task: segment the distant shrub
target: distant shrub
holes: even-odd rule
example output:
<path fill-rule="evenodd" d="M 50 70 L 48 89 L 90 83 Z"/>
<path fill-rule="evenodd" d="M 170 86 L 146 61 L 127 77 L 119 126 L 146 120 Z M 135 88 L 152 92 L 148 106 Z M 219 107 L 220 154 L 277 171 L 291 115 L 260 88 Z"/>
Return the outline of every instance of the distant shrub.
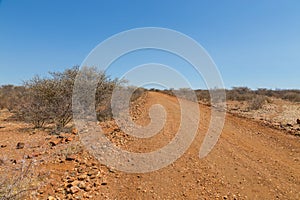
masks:
<path fill-rule="evenodd" d="M 202 101 L 209 102 L 211 97 L 210 96 L 209 91 L 207 90 L 197 90 L 195 91 L 197 96 L 198 101 Z"/>
<path fill-rule="evenodd" d="M 250 89 L 246 87 L 233 87 L 232 90 L 227 90 L 226 92 L 227 96 L 227 100 L 240 101 L 248 101 L 254 99 L 256 96 L 255 92 Z"/>
<path fill-rule="evenodd" d="M 245 101 L 252 102 L 252 100 L 255 105 L 258 97 L 258 99 L 262 98 L 258 96 L 261 96 L 279 98 L 289 101 L 294 102 L 300 102 L 300 90 L 278 90 L 280 89 L 272 90 L 264 88 L 260 88 L 256 90 L 251 90 L 250 88 L 246 87 L 233 87 L 233 88 L 229 90 L 228 88 L 226 91 L 226 98 L 227 100 L 236 101 Z M 198 101 L 210 102 L 211 100 L 210 91 L 208 90 L 200 89 L 196 89 L 198 90 L 194 90 L 197 96 Z M 159 92 L 173 96 L 175 91 L 178 95 L 179 93 L 181 97 L 187 96 L 185 94 L 185 89 L 173 90 L 175 89 L 172 89 L 168 90 L 163 90 L 159 91 Z M 212 90 L 215 94 L 216 99 L 218 102 L 218 96 L 223 97 L 223 95 L 218 95 L 219 90 Z M 150 91 L 155 91 L 156 89 L 151 88 Z M 271 99 L 267 98 L 268 102 Z"/>
<path fill-rule="evenodd" d="M 256 110 L 261 109 L 266 102 L 268 102 L 268 98 L 265 96 L 257 95 L 256 97 L 249 101 L 249 109 L 252 110 Z"/>
<path fill-rule="evenodd" d="M 300 92 L 296 93 L 298 92 L 287 91 L 289 92 L 284 93 L 282 97 L 283 99 L 288 100 L 294 102 L 300 102 Z"/>
<path fill-rule="evenodd" d="M 7 85 L 5 85 L 0 87 L 0 109 L 4 109 L 5 108 L 9 110 L 10 111 L 15 111 L 19 109 L 21 104 L 23 103 L 22 101 L 26 91 L 25 87 L 21 86 Z"/>
<path fill-rule="evenodd" d="M 135 101 L 140 97 L 146 92 L 146 89 L 142 88 L 135 88 L 134 92 L 132 94 L 130 101 L 133 102 Z"/>

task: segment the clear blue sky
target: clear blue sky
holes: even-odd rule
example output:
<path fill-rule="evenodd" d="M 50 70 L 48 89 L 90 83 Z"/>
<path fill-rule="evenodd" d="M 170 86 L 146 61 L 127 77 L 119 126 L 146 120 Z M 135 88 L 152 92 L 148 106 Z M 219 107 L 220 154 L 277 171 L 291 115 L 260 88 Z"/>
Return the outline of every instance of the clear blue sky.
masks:
<path fill-rule="evenodd" d="M 36 74 L 44 75 L 49 71 L 60 71 L 68 67 L 80 64 L 91 50 L 102 41 L 115 34 L 129 29 L 141 27 L 164 27 L 179 31 L 193 38 L 207 50 L 217 65 L 222 75 L 226 87 L 239 86 L 248 86 L 252 88 L 264 87 L 271 88 L 300 88 L 300 0 L 262 0 L 252 1 L 248 0 L 224 1 L 211 0 L 201 1 L 154 0 L 148 1 L 138 0 L 100 1 L 42 0 L 29 1 L 0 0 L 0 85 L 9 83 L 18 84 Z"/>

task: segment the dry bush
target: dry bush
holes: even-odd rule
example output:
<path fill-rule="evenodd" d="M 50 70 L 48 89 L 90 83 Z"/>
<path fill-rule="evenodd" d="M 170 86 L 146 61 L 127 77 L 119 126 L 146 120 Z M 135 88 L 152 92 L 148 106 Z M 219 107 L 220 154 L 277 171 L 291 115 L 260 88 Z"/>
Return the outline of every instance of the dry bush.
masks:
<path fill-rule="evenodd" d="M 122 113 L 127 112 L 126 109 L 130 109 L 132 102 L 136 101 L 137 99 L 143 95 L 146 90 L 144 88 L 140 88 L 132 86 L 128 86 L 118 85 L 115 87 L 113 99 L 110 98 L 111 102 L 110 100 L 108 107 L 110 109 L 109 112 L 110 115 L 107 115 L 103 116 L 103 114 L 99 116 L 98 115 L 98 120 L 102 120 L 106 118 L 103 117 L 111 117 L 111 118 L 115 117 L 119 117 Z"/>
<path fill-rule="evenodd" d="M 256 97 L 249 101 L 249 109 L 252 110 L 257 110 L 262 108 L 265 103 L 269 101 L 267 97 L 265 96 L 257 95 Z"/>
<path fill-rule="evenodd" d="M 19 112 L 19 116 L 26 121 L 33 123 L 37 127 L 42 127 L 46 124 L 54 123 L 58 129 L 63 127 L 72 120 L 72 97 L 73 85 L 78 71 L 78 67 L 73 67 L 75 68 L 65 70 L 64 72 L 50 72 L 50 77 L 44 78 L 37 76 L 28 81 L 24 82 L 24 85 L 27 89 L 25 97 L 28 100 L 22 106 Z"/>
<path fill-rule="evenodd" d="M 28 163 L 24 162 L 23 162 L 20 167 L 15 169 L 13 173 L 14 173 L 13 176 L 6 177 L 6 175 L 3 175 L 0 179 L 0 200 L 6 200 L 23 199 L 27 195 L 29 191 L 37 190 L 40 183 L 34 177 L 33 167 L 33 163 L 32 161 Z M 12 169 L 8 169 L 6 170 L 12 171 Z"/>
<path fill-rule="evenodd" d="M 256 94 L 263 95 L 270 97 L 280 98 L 288 101 L 295 102 L 300 102 L 300 90 L 278 90 L 280 89 L 275 90 L 271 90 L 263 88 L 259 88 L 261 89 L 255 90 Z"/>
<path fill-rule="evenodd" d="M 287 91 L 283 94 L 282 98 L 289 101 L 296 102 L 300 102 L 300 92 L 298 91 L 299 92 L 293 91 Z"/>
<path fill-rule="evenodd" d="M 24 85 L 26 89 L 26 93 L 23 98 L 27 100 L 24 103 L 18 113 L 19 118 L 32 123 L 37 127 L 42 127 L 48 124 L 55 124 L 56 129 L 60 130 L 64 127 L 71 121 L 73 116 L 72 103 L 72 99 L 74 92 L 74 83 L 79 72 L 85 74 L 81 78 L 79 86 L 76 91 L 80 91 L 80 102 L 83 109 L 81 110 L 88 112 L 96 109 L 97 115 L 106 117 L 111 115 L 110 112 L 110 102 L 111 94 L 115 86 L 121 82 L 116 79 L 114 80 L 109 79 L 103 72 L 93 67 L 85 67 L 79 71 L 79 67 L 74 67 L 61 72 L 50 72 L 50 77 L 44 77 L 36 76 L 30 80 L 25 82 Z M 86 98 L 95 98 L 95 105 L 86 105 Z M 93 84 L 96 84 L 96 91 L 91 91 Z M 88 95 L 94 93 L 94 95 Z"/>
<path fill-rule="evenodd" d="M 262 88 L 260 88 L 256 90 L 251 90 L 250 88 L 244 87 L 234 87 L 230 90 L 226 90 L 226 98 L 227 100 L 238 101 L 245 101 L 249 102 L 254 105 L 250 107 L 256 108 L 255 104 L 258 105 L 260 100 L 262 96 L 269 97 L 279 98 L 293 102 L 300 102 L 300 90 L 278 90 L 280 89 L 273 90 Z M 211 101 L 210 91 L 201 89 L 196 89 L 198 90 L 194 90 L 197 96 L 198 101 L 210 102 Z M 152 88 L 150 91 L 156 91 L 173 96 L 175 91 L 180 97 L 186 98 L 185 89 L 173 90 L 175 89 L 165 90 L 160 90 Z M 211 92 L 215 92 L 216 96 L 218 96 L 218 90 L 212 90 Z M 266 98 L 267 101 L 270 101 L 270 98 Z M 218 101 L 218 97 L 216 100 Z"/>
<path fill-rule="evenodd" d="M 5 108 L 16 112 L 16 117 L 21 120 L 34 124 L 36 128 L 50 124 L 54 124 L 57 130 L 60 130 L 72 121 L 73 113 L 73 104 L 72 99 L 75 90 L 80 94 L 75 94 L 79 99 L 77 107 L 80 112 L 88 112 L 93 113 L 96 109 L 97 119 L 101 121 L 113 118 L 112 117 L 111 104 L 111 98 L 114 87 L 124 85 L 125 80 L 111 79 L 103 72 L 94 67 L 83 67 L 80 71 L 78 65 L 62 72 L 50 72 L 48 77 L 36 76 L 29 80 L 24 82 L 23 86 L 18 86 L 9 85 L 0 87 L 0 108 Z M 141 88 L 134 88 L 133 96 L 131 97 L 131 101 L 136 100 L 145 90 Z M 86 98 L 93 98 L 95 104 L 91 105 L 89 102 L 93 102 Z M 75 80 L 79 82 L 75 85 L 80 88 L 74 89 Z M 77 75 L 80 75 L 79 81 Z"/>
<path fill-rule="evenodd" d="M 135 88 L 133 93 L 132 94 L 130 101 L 133 102 L 135 101 L 140 97 L 146 92 L 146 89 L 142 88 Z"/>
<path fill-rule="evenodd" d="M 4 109 L 5 108 L 9 110 L 10 111 L 15 111 L 19 109 L 21 104 L 24 103 L 20 100 L 22 100 L 24 95 L 26 91 L 25 87 L 21 86 L 5 85 L 4 85 L 0 87 L 0 109 Z"/>
<path fill-rule="evenodd" d="M 112 118 L 111 101 L 112 94 L 114 89 L 120 85 L 124 82 L 117 79 L 110 79 L 104 72 L 100 71 L 93 67 L 83 67 L 80 71 L 77 78 L 76 87 L 73 92 L 76 97 L 76 101 L 73 101 L 73 105 L 75 109 L 73 112 L 76 112 L 76 116 L 80 117 L 89 116 L 93 118 L 93 114 L 96 110 L 96 116 L 99 121 L 107 120 Z M 91 102 L 95 102 L 92 106 Z"/>
<path fill-rule="evenodd" d="M 227 90 L 226 92 L 227 100 L 240 101 L 250 101 L 256 97 L 257 96 L 254 91 L 246 87 L 235 87 L 230 90 Z"/>
<path fill-rule="evenodd" d="M 197 90 L 195 91 L 197 96 L 199 102 L 200 101 L 209 102 L 211 98 L 208 90 Z"/>
<path fill-rule="evenodd" d="M 170 95 L 171 96 L 175 96 L 174 91 L 174 89 L 170 88 L 172 89 L 167 90 L 167 89 L 162 90 L 154 89 L 149 90 L 151 91 L 160 92 L 164 94 Z"/>

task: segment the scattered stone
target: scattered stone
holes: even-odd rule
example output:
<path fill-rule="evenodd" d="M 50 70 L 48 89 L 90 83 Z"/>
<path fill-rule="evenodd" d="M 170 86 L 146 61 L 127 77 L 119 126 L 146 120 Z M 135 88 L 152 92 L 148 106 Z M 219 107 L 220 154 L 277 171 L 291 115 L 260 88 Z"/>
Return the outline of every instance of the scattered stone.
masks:
<path fill-rule="evenodd" d="M 81 167 L 79 168 L 77 168 L 77 172 L 79 173 L 83 173 L 84 171 L 85 170 Z"/>
<path fill-rule="evenodd" d="M 73 186 L 70 188 L 70 192 L 73 194 L 74 194 L 80 191 L 80 190 L 77 186 Z"/>
<path fill-rule="evenodd" d="M 292 127 L 294 126 L 290 123 L 285 124 L 290 127 Z"/>
<path fill-rule="evenodd" d="M 72 134 L 77 135 L 78 134 L 78 130 L 75 128 L 72 129 Z"/>
<path fill-rule="evenodd" d="M 67 155 L 66 158 L 67 161 L 74 161 L 76 159 L 76 155 L 72 154 L 71 155 Z"/>
<path fill-rule="evenodd" d="M 36 134 L 36 131 L 34 131 L 29 134 L 29 135 L 33 135 Z"/>
<path fill-rule="evenodd" d="M 54 146 L 56 146 L 61 143 L 62 140 L 58 138 L 52 140 L 48 143 L 53 147 Z"/>
<path fill-rule="evenodd" d="M 74 186 L 78 186 L 80 182 L 76 180 L 72 182 L 71 185 Z"/>
<path fill-rule="evenodd" d="M 49 200 L 57 200 L 55 197 L 51 196 L 50 196 L 46 199 Z"/>
<path fill-rule="evenodd" d="M 111 173 L 115 173 L 116 171 L 112 168 L 108 168 L 108 171 Z"/>
<path fill-rule="evenodd" d="M 87 192 L 91 191 L 91 187 L 89 186 L 88 185 L 85 189 L 86 193 Z"/>
<path fill-rule="evenodd" d="M 87 186 L 86 185 L 86 184 L 82 181 L 78 183 L 78 187 L 83 190 L 85 190 Z"/>
<path fill-rule="evenodd" d="M 84 193 L 83 196 L 85 198 L 92 198 L 92 196 L 87 193 Z"/>
<path fill-rule="evenodd" d="M 41 190 L 41 189 L 37 191 L 39 194 L 44 194 L 44 190 Z"/>
<path fill-rule="evenodd" d="M 3 148 L 7 147 L 7 145 L 1 145 L 0 147 Z"/>
<path fill-rule="evenodd" d="M 68 142 L 73 141 L 73 138 L 71 137 L 69 137 L 65 139 L 65 142 Z"/>
<path fill-rule="evenodd" d="M 46 135 L 45 140 L 51 140 L 53 138 L 51 136 L 47 136 Z"/>
<path fill-rule="evenodd" d="M 24 158 L 27 159 L 32 159 L 32 156 L 30 155 L 25 155 Z"/>
<path fill-rule="evenodd" d="M 87 175 L 83 174 L 79 176 L 78 175 L 78 180 L 81 180 L 82 181 L 86 179 L 87 177 Z"/>
<path fill-rule="evenodd" d="M 34 154 L 33 152 L 31 156 L 33 157 L 37 157 L 41 155 L 41 153 L 35 152 Z"/>
<path fill-rule="evenodd" d="M 23 149 L 25 145 L 25 143 L 19 142 L 18 141 L 16 148 L 19 149 Z"/>

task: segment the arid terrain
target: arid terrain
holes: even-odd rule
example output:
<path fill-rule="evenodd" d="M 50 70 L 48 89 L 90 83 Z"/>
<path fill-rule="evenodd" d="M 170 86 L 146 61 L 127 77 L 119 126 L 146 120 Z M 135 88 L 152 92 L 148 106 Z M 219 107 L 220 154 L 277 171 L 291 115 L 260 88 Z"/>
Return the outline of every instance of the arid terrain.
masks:
<path fill-rule="evenodd" d="M 32 129 L 33 125 L 11 119 L 11 113 L 5 109 L 0 111 L 0 154 L 1 195 L 5 194 L 1 199 L 14 199 L 17 191 L 25 195 L 22 199 L 177 199 L 300 199 L 300 150 L 299 125 L 296 120 L 300 118 L 299 111 L 299 103 L 288 103 L 282 100 L 274 100 L 261 109 L 254 111 L 246 111 L 241 103 L 233 102 L 228 102 L 228 111 L 224 127 L 218 142 L 207 157 L 199 160 L 199 151 L 210 121 L 210 107 L 200 103 L 200 122 L 196 138 L 182 157 L 172 164 L 155 172 L 134 174 L 122 172 L 102 165 L 81 145 L 78 134 L 81 134 L 75 129 L 56 135 L 45 129 Z M 180 124 L 180 108 L 176 98 L 159 92 L 147 92 L 142 97 L 135 101 L 131 111 L 132 118 L 137 123 L 143 125 L 149 123 L 148 109 L 155 104 L 160 104 L 165 108 L 167 119 L 163 129 L 156 135 L 148 139 L 139 139 L 126 135 L 112 120 L 99 123 L 111 141 L 122 148 L 135 152 L 149 152 L 164 146 L 175 136 Z M 187 102 L 191 105 L 195 105 L 195 102 Z"/>

